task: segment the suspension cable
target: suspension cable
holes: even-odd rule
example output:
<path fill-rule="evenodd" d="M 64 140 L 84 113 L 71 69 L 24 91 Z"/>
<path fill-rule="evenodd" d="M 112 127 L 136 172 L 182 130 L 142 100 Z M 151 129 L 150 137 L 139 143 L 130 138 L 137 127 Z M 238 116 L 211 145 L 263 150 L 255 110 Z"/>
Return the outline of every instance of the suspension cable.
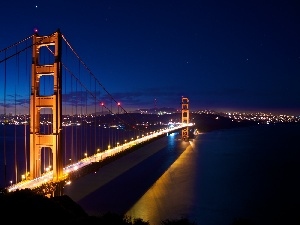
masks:
<path fill-rule="evenodd" d="M 33 35 L 31 35 L 26 38 L 24 38 L 24 39 L 9 46 L 1 50 L 0 49 L 0 53 L 4 51 L 6 51 L 11 48 L 22 43 L 23 42 L 24 42 L 33 37 Z"/>
<path fill-rule="evenodd" d="M 87 66 L 75 51 L 67 40 L 63 34 L 61 34 L 63 39 L 72 51 L 79 61 L 85 68 L 94 79 L 103 89 L 108 95 L 112 101 L 113 100 L 116 104 L 118 104 L 118 100 L 117 102 L 113 97 L 98 80 L 96 77 Z M 69 72 L 80 84 L 84 89 L 88 91 L 91 96 L 96 99 L 96 96 L 92 93 L 89 90 L 81 81 L 80 83 L 80 79 L 77 78 L 74 73 L 72 73 L 62 62 L 62 66 L 69 71 Z M 124 112 L 127 115 L 134 121 L 136 121 L 120 104 L 119 106 Z M 117 115 L 118 119 L 122 121 L 124 123 L 128 125 L 131 125 L 119 117 L 119 115 Z M 105 107 L 109 112 L 113 114 L 112 110 L 105 106 Z M 133 128 L 139 131 L 144 132 L 144 131 L 139 129 L 134 126 Z M 47 45 L 48 50 L 54 55 L 54 53 Z"/>
<path fill-rule="evenodd" d="M 81 63 L 88 72 L 92 78 L 96 81 L 95 84 L 97 84 L 102 87 L 103 90 L 107 93 L 111 100 L 111 109 L 110 109 L 106 106 L 101 106 L 105 108 L 112 114 L 114 114 L 112 111 L 112 102 L 115 102 L 122 111 L 128 116 L 131 117 L 132 121 L 131 124 L 134 120 L 136 124 L 137 123 L 135 118 L 134 118 L 125 110 L 123 106 L 121 106 L 105 88 L 98 80 L 96 77 L 87 66 L 75 51 L 67 40 L 63 34 L 61 34 L 63 39 L 67 45 L 71 50 L 76 57 L 77 57 L 79 64 Z M 84 88 L 89 95 L 97 101 L 97 96 L 96 92 L 94 93 L 87 88 L 81 81 L 81 79 L 76 77 L 67 66 L 63 63 L 61 63 L 62 65 L 75 79 L 77 81 L 76 84 L 80 84 L 82 88 Z M 132 125 L 131 126 L 128 122 L 121 118 L 119 114 L 117 114 L 116 117 L 125 124 L 127 124 L 131 129 L 135 130 L 139 133 L 141 132 L 145 132 L 144 130 L 140 130 L 139 127 Z M 54 55 L 54 53 L 47 45 L 48 50 Z M 81 143 L 81 151 L 83 146 L 82 144 L 84 143 Z M 82 110 L 82 104 L 81 106 L 81 112 Z M 112 136 L 112 142 L 114 138 Z M 87 101 L 86 103 L 86 108 L 87 106 Z"/>

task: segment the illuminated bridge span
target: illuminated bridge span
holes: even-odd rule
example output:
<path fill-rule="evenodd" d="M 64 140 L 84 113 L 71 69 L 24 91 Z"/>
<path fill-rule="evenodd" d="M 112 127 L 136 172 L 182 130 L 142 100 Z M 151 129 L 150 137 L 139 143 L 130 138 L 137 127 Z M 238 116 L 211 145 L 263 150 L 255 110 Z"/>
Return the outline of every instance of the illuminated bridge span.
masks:
<path fill-rule="evenodd" d="M 0 51 L 0 65 L 2 81 L 1 105 L 0 114 L 1 129 L 0 134 L 3 150 L 0 154 L 0 176 L 1 186 L 11 191 L 24 188 L 34 188 L 49 181 L 54 182 L 65 180 L 69 173 L 93 162 L 98 162 L 108 157 L 131 148 L 132 146 L 175 130 L 182 129 L 182 139 L 186 142 L 189 138 L 188 134 L 189 118 L 188 99 L 182 96 L 182 110 L 180 117 L 162 122 L 141 122 L 134 113 L 128 113 L 122 105 L 103 86 L 74 50 L 63 34 L 59 30 L 48 36 L 40 36 L 36 33 Z"/>

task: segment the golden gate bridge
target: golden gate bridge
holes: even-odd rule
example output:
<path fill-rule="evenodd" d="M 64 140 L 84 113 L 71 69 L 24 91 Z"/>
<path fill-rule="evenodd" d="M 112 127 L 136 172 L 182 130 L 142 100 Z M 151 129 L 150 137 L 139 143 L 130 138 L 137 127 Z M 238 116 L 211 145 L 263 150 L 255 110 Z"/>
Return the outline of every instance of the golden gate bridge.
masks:
<path fill-rule="evenodd" d="M 43 183 L 51 181 L 58 182 L 65 179 L 70 171 L 76 170 L 93 162 L 98 162 L 128 149 L 135 145 L 175 130 L 182 130 L 182 140 L 188 140 L 189 112 L 189 99 L 182 96 L 182 107 L 180 117 L 171 118 L 168 122 L 153 121 L 149 122 L 141 122 L 134 113 L 129 113 L 104 87 L 75 51 L 64 35 L 59 30 L 50 35 L 40 36 L 37 32 L 7 47 L 0 51 L 0 67 L 2 83 L 0 118 L 1 126 L 0 134 L 2 146 L 0 176 L 1 185 L 11 191 L 24 188 L 33 188 Z"/>

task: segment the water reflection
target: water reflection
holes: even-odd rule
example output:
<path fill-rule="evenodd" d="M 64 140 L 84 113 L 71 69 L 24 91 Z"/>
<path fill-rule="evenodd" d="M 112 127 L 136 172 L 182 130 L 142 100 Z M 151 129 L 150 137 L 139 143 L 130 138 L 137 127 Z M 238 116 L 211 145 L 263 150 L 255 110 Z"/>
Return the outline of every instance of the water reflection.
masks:
<path fill-rule="evenodd" d="M 193 200 L 196 193 L 196 167 L 197 159 L 195 156 L 196 153 L 193 147 L 194 144 L 191 140 L 190 143 L 185 150 L 180 156 L 169 168 L 153 185 L 133 206 L 133 207 L 126 212 L 126 215 L 130 216 L 133 218 L 141 218 L 145 221 L 149 221 L 152 224 L 160 224 L 161 220 L 170 219 L 178 219 L 182 217 L 188 217 L 188 213 L 193 205 Z M 183 145 L 187 143 L 182 143 Z"/>

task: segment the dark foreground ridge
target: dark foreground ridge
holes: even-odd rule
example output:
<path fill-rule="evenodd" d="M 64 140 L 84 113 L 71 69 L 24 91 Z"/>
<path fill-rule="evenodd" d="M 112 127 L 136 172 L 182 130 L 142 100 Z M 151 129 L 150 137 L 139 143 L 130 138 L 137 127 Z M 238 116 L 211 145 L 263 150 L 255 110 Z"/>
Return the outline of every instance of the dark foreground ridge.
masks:
<path fill-rule="evenodd" d="M 69 197 L 65 195 L 61 196 L 51 197 L 50 198 L 36 193 L 32 190 L 28 189 L 24 189 L 11 192 L 1 192 L 0 197 L 0 203 L 1 217 L 2 221 L 24 221 L 29 220 L 29 224 L 51 224 L 82 225 L 88 225 L 92 224 L 105 225 L 153 225 L 148 222 L 140 218 L 133 218 L 117 214 L 112 212 L 108 212 L 100 216 L 90 216 L 76 203 Z M 196 225 L 198 224 L 186 218 L 178 218 L 180 219 L 168 220 L 162 220 L 160 225 Z M 233 225 L 252 225 L 249 221 L 238 219 L 231 224 Z"/>

